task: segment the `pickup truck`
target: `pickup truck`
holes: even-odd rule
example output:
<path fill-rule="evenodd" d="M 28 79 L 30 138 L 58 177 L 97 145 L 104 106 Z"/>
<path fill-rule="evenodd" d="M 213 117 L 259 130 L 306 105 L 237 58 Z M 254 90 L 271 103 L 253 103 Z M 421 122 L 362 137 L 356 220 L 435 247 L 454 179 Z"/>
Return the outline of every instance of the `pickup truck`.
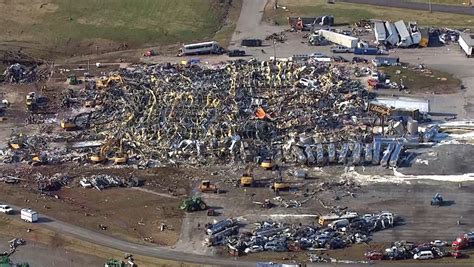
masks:
<path fill-rule="evenodd" d="M 333 46 L 335 47 L 331 47 L 331 49 L 330 49 L 332 53 L 350 53 L 351 51 L 351 49 L 343 46 Z"/>
<path fill-rule="evenodd" d="M 245 51 L 243 50 L 229 50 L 227 53 L 229 57 L 234 57 L 245 56 Z"/>
<path fill-rule="evenodd" d="M 0 212 L 3 213 L 7 214 L 11 214 L 13 213 L 13 209 L 9 206 L 8 205 L 0 204 Z"/>

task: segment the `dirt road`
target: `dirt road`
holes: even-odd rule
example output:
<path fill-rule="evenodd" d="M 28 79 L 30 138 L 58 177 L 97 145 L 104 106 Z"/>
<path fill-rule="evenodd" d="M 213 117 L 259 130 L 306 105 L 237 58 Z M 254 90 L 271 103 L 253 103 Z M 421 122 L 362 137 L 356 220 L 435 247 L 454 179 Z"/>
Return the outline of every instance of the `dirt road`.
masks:
<path fill-rule="evenodd" d="M 345 2 L 363 4 L 368 4 L 372 5 L 383 6 L 416 10 L 429 10 L 429 3 L 410 2 L 404 1 L 382 0 L 342 0 L 339 2 Z M 432 12 L 444 12 L 448 13 L 470 15 L 474 15 L 474 8 L 468 7 L 449 5 L 436 4 L 432 4 Z"/>

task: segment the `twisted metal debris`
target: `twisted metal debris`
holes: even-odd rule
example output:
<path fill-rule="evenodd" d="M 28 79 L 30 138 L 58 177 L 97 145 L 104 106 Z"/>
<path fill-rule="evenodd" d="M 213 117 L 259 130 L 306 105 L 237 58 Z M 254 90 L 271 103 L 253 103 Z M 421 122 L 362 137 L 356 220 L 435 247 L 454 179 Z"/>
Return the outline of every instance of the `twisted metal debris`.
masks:
<path fill-rule="evenodd" d="M 98 91 L 91 97 L 102 104 L 91 118 L 92 132 L 117 145 L 119 140 L 130 155 L 135 155 L 142 159 L 154 159 L 171 162 L 205 163 L 209 160 L 216 162 L 243 161 L 257 157 L 278 156 L 292 158 L 291 153 L 282 153 L 299 144 L 294 138 L 304 136 L 305 140 L 316 139 L 320 142 L 325 141 L 359 140 L 366 131 L 355 122 L 354 118 L 365 115 L 364 93 L 359 83 L 350 79 L 349 70 L 327 64 L 301 65 L 289 62 L 275 62 L 240 61 L 218 66 L 195 66 L 184 68 L 178 65 L 139 65 L 119 71 L 124 82 L 113 85 L 103 91 Z M 290 147 L 284 147 L 290 141 Z M 303 84 L 302 80 L 311 82 Z"/>

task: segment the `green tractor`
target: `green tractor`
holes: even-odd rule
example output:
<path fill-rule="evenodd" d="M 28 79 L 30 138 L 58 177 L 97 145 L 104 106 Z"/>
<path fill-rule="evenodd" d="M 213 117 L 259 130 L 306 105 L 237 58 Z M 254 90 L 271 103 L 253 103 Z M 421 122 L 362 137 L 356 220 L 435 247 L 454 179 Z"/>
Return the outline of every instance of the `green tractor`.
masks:
<path fill-rule="evenodd" d="M 189 212 L 205 210 L 207 209 L 207 206 L 205 202 L 199 197 L 194 196 L 194 197 L 189 198 L 184 200 L 180 206 L 180 209 L 185 210 L 183 211 Z"/>
<path fill-rule="evenodd" d="M 10 257 L 4 256 L 2 257 L 0 257 L 0 267 L 9 267 L 11 266 L 11 262 L 9 258 Z"/>

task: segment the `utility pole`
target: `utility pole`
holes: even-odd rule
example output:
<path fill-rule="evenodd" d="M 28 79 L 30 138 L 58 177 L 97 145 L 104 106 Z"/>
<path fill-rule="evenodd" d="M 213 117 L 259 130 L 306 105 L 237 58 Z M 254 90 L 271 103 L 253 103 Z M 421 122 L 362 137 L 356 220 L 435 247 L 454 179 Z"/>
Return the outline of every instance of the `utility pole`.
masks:
<path fill-rule="evenodd" d="M 431 0 L 429 0 L 429 12 L 432 13 L 432 7 Z"/>
<path fill-rule="evenodd" d="M 274 56 L 274 60 L 276 60 L 276 41 L 277 40 L 273 39 L 273 44 Z"/>

